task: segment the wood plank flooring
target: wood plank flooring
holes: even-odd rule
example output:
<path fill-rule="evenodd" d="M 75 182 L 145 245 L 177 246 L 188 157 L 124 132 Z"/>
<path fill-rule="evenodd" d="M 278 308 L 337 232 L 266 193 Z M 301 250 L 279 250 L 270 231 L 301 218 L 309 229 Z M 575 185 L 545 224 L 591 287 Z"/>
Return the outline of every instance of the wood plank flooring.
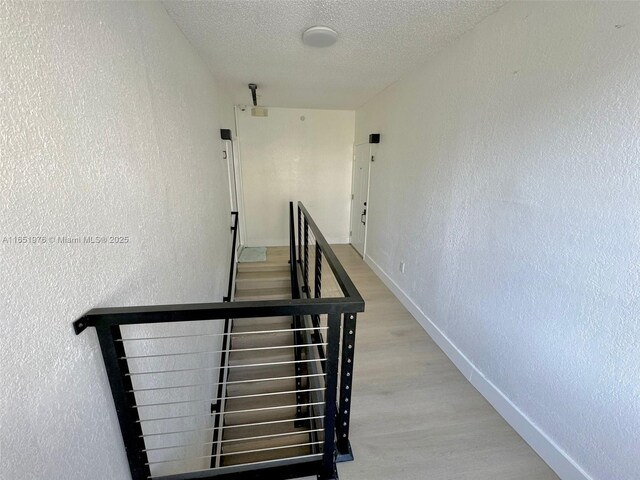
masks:
<path fill-rule="evenodd" d="M 366 301 L 366 312 L 358 315 L 351 427 L 351 442 L 356 461 L 338 464 L 340 480 L 459 480 L 549 480 L 558 478 L 554 473 L 468 382 L 410 314 L 349 245 L 335 245 L 334 250 Z M 288 247 L 269 248 L 267 262 L 288 257 Z"/>

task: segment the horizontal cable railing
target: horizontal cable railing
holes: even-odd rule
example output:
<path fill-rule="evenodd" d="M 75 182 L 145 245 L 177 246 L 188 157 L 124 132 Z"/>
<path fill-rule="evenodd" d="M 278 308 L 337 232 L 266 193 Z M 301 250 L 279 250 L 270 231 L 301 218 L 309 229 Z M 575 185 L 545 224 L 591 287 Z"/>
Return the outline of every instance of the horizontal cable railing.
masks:
<path fill-rule="evenodd" d="M 90 326 L 96 329 L 133 479 L 161 478 L 167 480 L 247 478 L 281 478 L 315 475 L 328 479 L 337 478 L 336 462 L 351 458 L 348 436 L 356 313 L 364 310 L 364 301 L 305 207 L 300 202 L 296 210 L 290 205 L 290 259 L 291 299 L 232 302 L 238 217 L 233 211 L 233 236 L 229 288 L 222 303 L 103 308 L 91 310 L 73 324 L 77 335 Z M 249 331 L 235 331 L 233 319 L 256 319 L 256 329 Z M 285 328 L 265 323 L 270 317 L 291 317 L 291 328 Z M 246 346 L 243 339 L 264 338 L 254 346 Z M 291 334 L 289 341 L 281 338 L 285 334 Z M 232 372 L 243 372 L 240 378 Z"/>

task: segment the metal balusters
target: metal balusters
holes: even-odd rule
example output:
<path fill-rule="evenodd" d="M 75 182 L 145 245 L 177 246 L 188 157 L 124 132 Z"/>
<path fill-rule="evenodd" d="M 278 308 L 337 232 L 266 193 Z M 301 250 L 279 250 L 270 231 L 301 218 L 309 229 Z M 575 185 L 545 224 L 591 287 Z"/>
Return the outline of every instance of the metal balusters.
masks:
<path fill-rule="evenodd" d="M 320 245 L 316 242 L 315 261 L 315 265 L 314 288 L 314 298 L 321 298 L 321 289 L 322 281 L 321 283 L 322 269 L 322 250 Z"/>
<path fill-rule="evenodd" d="M 294 348 L 295 366 L 295 372 L 296 378 L 295 382 L 296 388 L 296 401 L 297 405 L 296 410 L 296 417 L 299 418 L 303 417 L 302 408 L 303 401 L 302 394 L 302 374 L 303 374 L 302 349 L 301 345 L 305 342 L 302 336 L 302 332 L 298 329 L 301 325 L 301 320 L 300 316 L 293 316 L 293 323 L 295 331 L 293 332 L 294 338 L 294 344 L 297 346 Z M 298 427 L 302 425 L 298 422 L 294 425 Z"/>
<path fill-rule="evenodd" d="M 304 290 L 308 297 L 310 296 L 309 283 L 309 224 L 305 215 L 303 220 L 304 224 L 304 257 L 303 268 Z"/>
<path fill-rule="evenodd" d="M 212 433 L 212 455 L 210 465 L 212 469 L 220 465 L 220 431 L 218 428 L 223 422 L 223 415 L 219 415 L 222 411 L 224 407 L 224 384 L 228 370 L 226 368 L 228 361 L 228 352 L 230 345 L 230 337 L 226 334 L 223 338 L 222 349 L 220 356 L 220 368 L 218 376 L 217 397 L 217 402 L 211 405 L 211 413 L 214 414 L 214 429 Z M 232 211 L 233 223 L 231 230 L 233 234 L 232 240 L 227 294 L 223 298 L 223 302 L 230 302 L 233 294 L 232 288 L 235 277 L 236 259 L 236 248 L 238 232 L 238 211 Z M 231 333 L 232 319 L 225 319 L 224 332 Z"/>
<path fill-rule="evenodd" d="M 302 226 L 303 222 L 302 218 L 303 218 L 302 210 L 299 205 L 297 209 L 298 213 L 298 221 L 297 225 L 298 227 L 297 231 L 298 237 L 298 261 L 301 261 L 302 257 Z"/>

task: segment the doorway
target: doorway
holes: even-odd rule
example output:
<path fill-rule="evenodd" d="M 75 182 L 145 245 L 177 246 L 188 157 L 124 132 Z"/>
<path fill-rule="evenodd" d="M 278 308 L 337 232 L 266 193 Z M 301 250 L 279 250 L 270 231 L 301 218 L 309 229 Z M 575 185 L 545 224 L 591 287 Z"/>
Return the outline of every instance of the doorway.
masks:
<path fill-rule="evenodd" d="M 367 217 L 368 213 L 370 168 L 371 158 L 371 144 L 365 142 L 364 144 L 356 145 L 354 151 L 351 211 L 350 242 L 357 252 L 364 258 L 366 247 Z"/>

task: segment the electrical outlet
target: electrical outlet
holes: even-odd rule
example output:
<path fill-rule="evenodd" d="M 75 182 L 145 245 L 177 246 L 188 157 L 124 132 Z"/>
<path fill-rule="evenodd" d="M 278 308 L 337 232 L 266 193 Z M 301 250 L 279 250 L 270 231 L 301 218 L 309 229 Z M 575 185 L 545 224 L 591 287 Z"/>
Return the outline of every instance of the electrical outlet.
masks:
<path fill-rule="evenodd" d="M 399 268 L 400 272 L 404 274 L 405 272 L 405 262 L 400 262 Z"/>

